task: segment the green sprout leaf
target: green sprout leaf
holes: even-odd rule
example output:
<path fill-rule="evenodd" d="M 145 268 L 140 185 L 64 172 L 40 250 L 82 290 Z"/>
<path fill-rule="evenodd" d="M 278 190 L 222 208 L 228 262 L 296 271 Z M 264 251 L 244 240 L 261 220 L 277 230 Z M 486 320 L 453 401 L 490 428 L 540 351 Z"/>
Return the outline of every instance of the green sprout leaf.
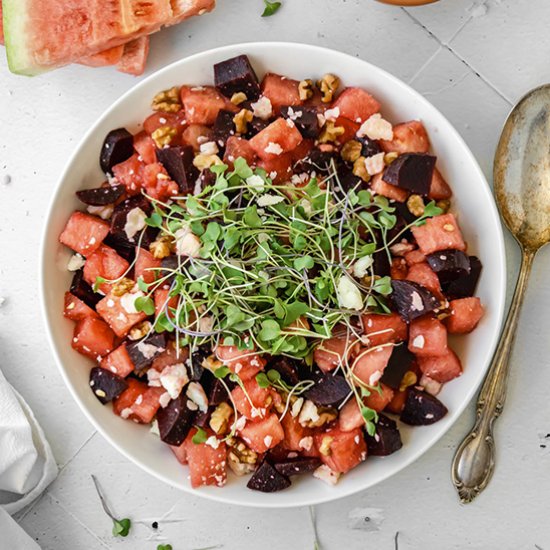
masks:
<path fill-rule="evenodd" d="M 96 292 L 98 291 L 100 286 L 107 281 L 106 280 L 106 279 L 97 275 L 95 282 L 93 286 L 93 291 Z"/>
<path fill-rule="evenodd" d="M 391 282 L 391 277 L 385 276 L 374 281 L 373 290 L 378 293 L 384 296 L 390 295 L 392 291 Z"/>
<path fill-rule="evenodd" d="M 149 226 L 155 228 L 161 228 L 163 220 L 162 216 L 158 213 L 154 212 L 151 216 L 145 219 L 145 223 Z"/>
<path fill-rule="evenodd" d="M 131 519 L 125 518 L 120 520 L 114 519 L 113 522 L 113 527 L 112 532 L 113 536 L 118 537 L 118 536 L 122 537 L 126 537 L 129 533 L 131 526 Z"/>
<path fill-rule="evenodd" d="M 271 382 L 267 375 L 265 373 L 261 372 L 256 375 L 256 377 L 255 377 L 259 387 L 262 388 L 267 388 L 271 386 Z"/>
<path fill-rule="evenodd" d="M 301 271 L 305 269 L 309 269 L 313 268 L 314 264 L 314 262 L 313 258 L 309 255 L 307 255 L 296 258 L 293 263 L 296 270 Z"/>
<path fill-rule="evenodd" d="M 277 338 L 280 334 L 281 330 L 280 326 L 277 321 L 273 320 L 266 320 L 261 323 L 262 328 L 259 334 L 259 338 L 267 342 L 271 341 Z"/>
<path fill-rule="evenodd" d="M 157 546 L 157 550 L 173 550 L 172 545 L 170 544 L 160 544 Z"/>
<path fill-rule="evenodd" d="M 282 4 L 281 2 L 275 1 L 277 2 L 272 2 L 268 0 L 264 0 L 265 8 L 262 14 L 262 17 L 268 17 L 273 15 L 278 11 Z"/>
<path fill-rule="evenodd" d="M 224 366 L 217 368 L 213 373 L 216 378 L 221 379 L 225 378 L 227 375 L 231 373 L 230 369 L 226 366 Z"/>
<path fill-rule="evenodd" d="M 141 297 L 141 296 L 135 299 L 134 306 L 137 311 L 146 313 L 148 315 L 153 315 L 155 312 L 155 305 L 153 299 L 149 297 Z"/>
<path fill-rule="evenodd" d="M 192 436 L 192 440 L 193 444 L 198 445 L 206 442 L 208 436 L 206 431 L 200 427 L 197 427 L 197 431 L 193 437 Z"/>

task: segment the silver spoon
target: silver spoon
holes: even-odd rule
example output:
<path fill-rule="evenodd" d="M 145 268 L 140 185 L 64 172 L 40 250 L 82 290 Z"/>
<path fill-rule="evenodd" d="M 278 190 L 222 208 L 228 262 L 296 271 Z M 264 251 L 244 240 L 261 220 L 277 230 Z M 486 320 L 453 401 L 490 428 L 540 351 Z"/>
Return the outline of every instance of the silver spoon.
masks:
<path fill-rule="evenodd" d="M 519 315 L 534 258 L 538 250 L 550 240 L 550 85 L 545 85 L 531 91 L 518 102 L 507 119 L 496 151 L 494 165 L 494 191 L 502 218 L 519 245 L 522 253 L 521 268 L 511 305 L 499 343 L 477 401 L 476 421 L 471 431 L 458 448 L 452 464 L 452 479 L 463 503 L 470 503 L 489 483 L 495 466 L 495 447 L 493 433 L 493 424 L 503 410 L 506 394 L 510 357 L 518 322 Z"/>

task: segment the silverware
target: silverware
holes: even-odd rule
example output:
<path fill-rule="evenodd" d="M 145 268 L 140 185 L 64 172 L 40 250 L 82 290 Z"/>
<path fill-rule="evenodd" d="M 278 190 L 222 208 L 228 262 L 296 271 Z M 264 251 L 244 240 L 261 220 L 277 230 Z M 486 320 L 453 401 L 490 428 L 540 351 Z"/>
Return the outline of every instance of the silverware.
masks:
<path fill-rule="evenodd" d="M 550 85 L 545 85 L 531 91 L 519 101 L 507 119 L 496 151 L 494 165 L 494 191 L 502 218 L 519 245 L 522 253 L 522 263 L 512 302 L 499 343 L 477 401 L 476 421 L 471 431 L 459 446 L 452 464 L 452 479 L 463 503 L 470 503 L 489 483 L 495 466 L 495 446 L 493 432 L 493 424 L 502 411 L 506 396 L 509 362 L 521 308 L 534 258 L 538 250 L 550 240 Z"/>

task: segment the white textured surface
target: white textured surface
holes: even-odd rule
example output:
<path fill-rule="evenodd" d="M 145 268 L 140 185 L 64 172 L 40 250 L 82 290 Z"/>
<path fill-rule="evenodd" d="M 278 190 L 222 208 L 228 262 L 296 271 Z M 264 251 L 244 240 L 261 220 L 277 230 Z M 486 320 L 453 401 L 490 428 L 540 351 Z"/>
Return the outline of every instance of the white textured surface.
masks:
<path fill-rule="evenodd" d="M 74 66 L 31 80 L 10 75 L 0 61 L 0 296 L 6 299 L 0 308 L 0 365 L 5 374 L 30 403 L 48 435 L 63 472 L 46 495 L 19 517 L 22 525 L 47 550 L 124 548 L 153 550 L 159 542 L 170 542 L 176 550 L 189 550 L 211 546 L 234 550 L 314 548 L 308 510 L 265 511 L 223 506 L 184 495 L 150 478 L 111 449 L 93 430 L 66 392 L 47 347 L 37 302 L 37 253 L 45 205 L 66 159 L 83 132 L 111 102 L 135 82 L 108 69 L 92 70 Z M 450 0 L 407 11 L 366 0 L 286 0 L 284 8 L 271 19 L 260 19 L 261 0 L 220 0 L 217 12 L 154 36 L 148 73 L 188 54 L 227 43 L 261 39 L 302 41 L 339 49 L 371 61 L 410 83 L 428 98 L 458 127 L 488 176 L 500 128 L 512 103 L 531 87 L 550 80 L 549 3 L 544 0 Z M 471 506 L 459 505 L 449 478 L 449 468 L 454 449 L 471 424 L 472 407 L 439 444 L 407 470 L 367 492 L 317 509 L 319 537 L 323 550 L 393 549 L 396 531 L 400 549 L 550 549 L 550 525 L 547 521 L 550 493 L 550 421 L 546 388 L 550 387 L 550 341 L 547 335 L 550 306 L 550 288 L 547 283 L 550 254 L 545 250 L 537 260 L 518 333 L 507 407 L 497 426 L 498 467 L 491 485 Z M 128 540 L 114 540 L 110 534 L 110 524 L 101 511 L 88 474 L 97 474 L 117 515 L 133 517 L 135 526 Z M 508 237 L 511 282 L 517 271 L 518 252 Z M 150 526 L 155 519 L 161 525 L 156 533 Z"/>

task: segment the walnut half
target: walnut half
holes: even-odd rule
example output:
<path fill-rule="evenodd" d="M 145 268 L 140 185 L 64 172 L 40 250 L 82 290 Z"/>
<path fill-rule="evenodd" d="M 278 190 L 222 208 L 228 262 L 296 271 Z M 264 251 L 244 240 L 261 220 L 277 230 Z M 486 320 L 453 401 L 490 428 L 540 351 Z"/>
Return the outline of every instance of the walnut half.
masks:
<path fill-rule="evenodd" d="M 179 87 L 173 87 L 159 93 L 153 98 L 151 106 L 154 111 L 158 111 L 172 113 L 178 112 L 182 107 L 180 99 Z"/>

